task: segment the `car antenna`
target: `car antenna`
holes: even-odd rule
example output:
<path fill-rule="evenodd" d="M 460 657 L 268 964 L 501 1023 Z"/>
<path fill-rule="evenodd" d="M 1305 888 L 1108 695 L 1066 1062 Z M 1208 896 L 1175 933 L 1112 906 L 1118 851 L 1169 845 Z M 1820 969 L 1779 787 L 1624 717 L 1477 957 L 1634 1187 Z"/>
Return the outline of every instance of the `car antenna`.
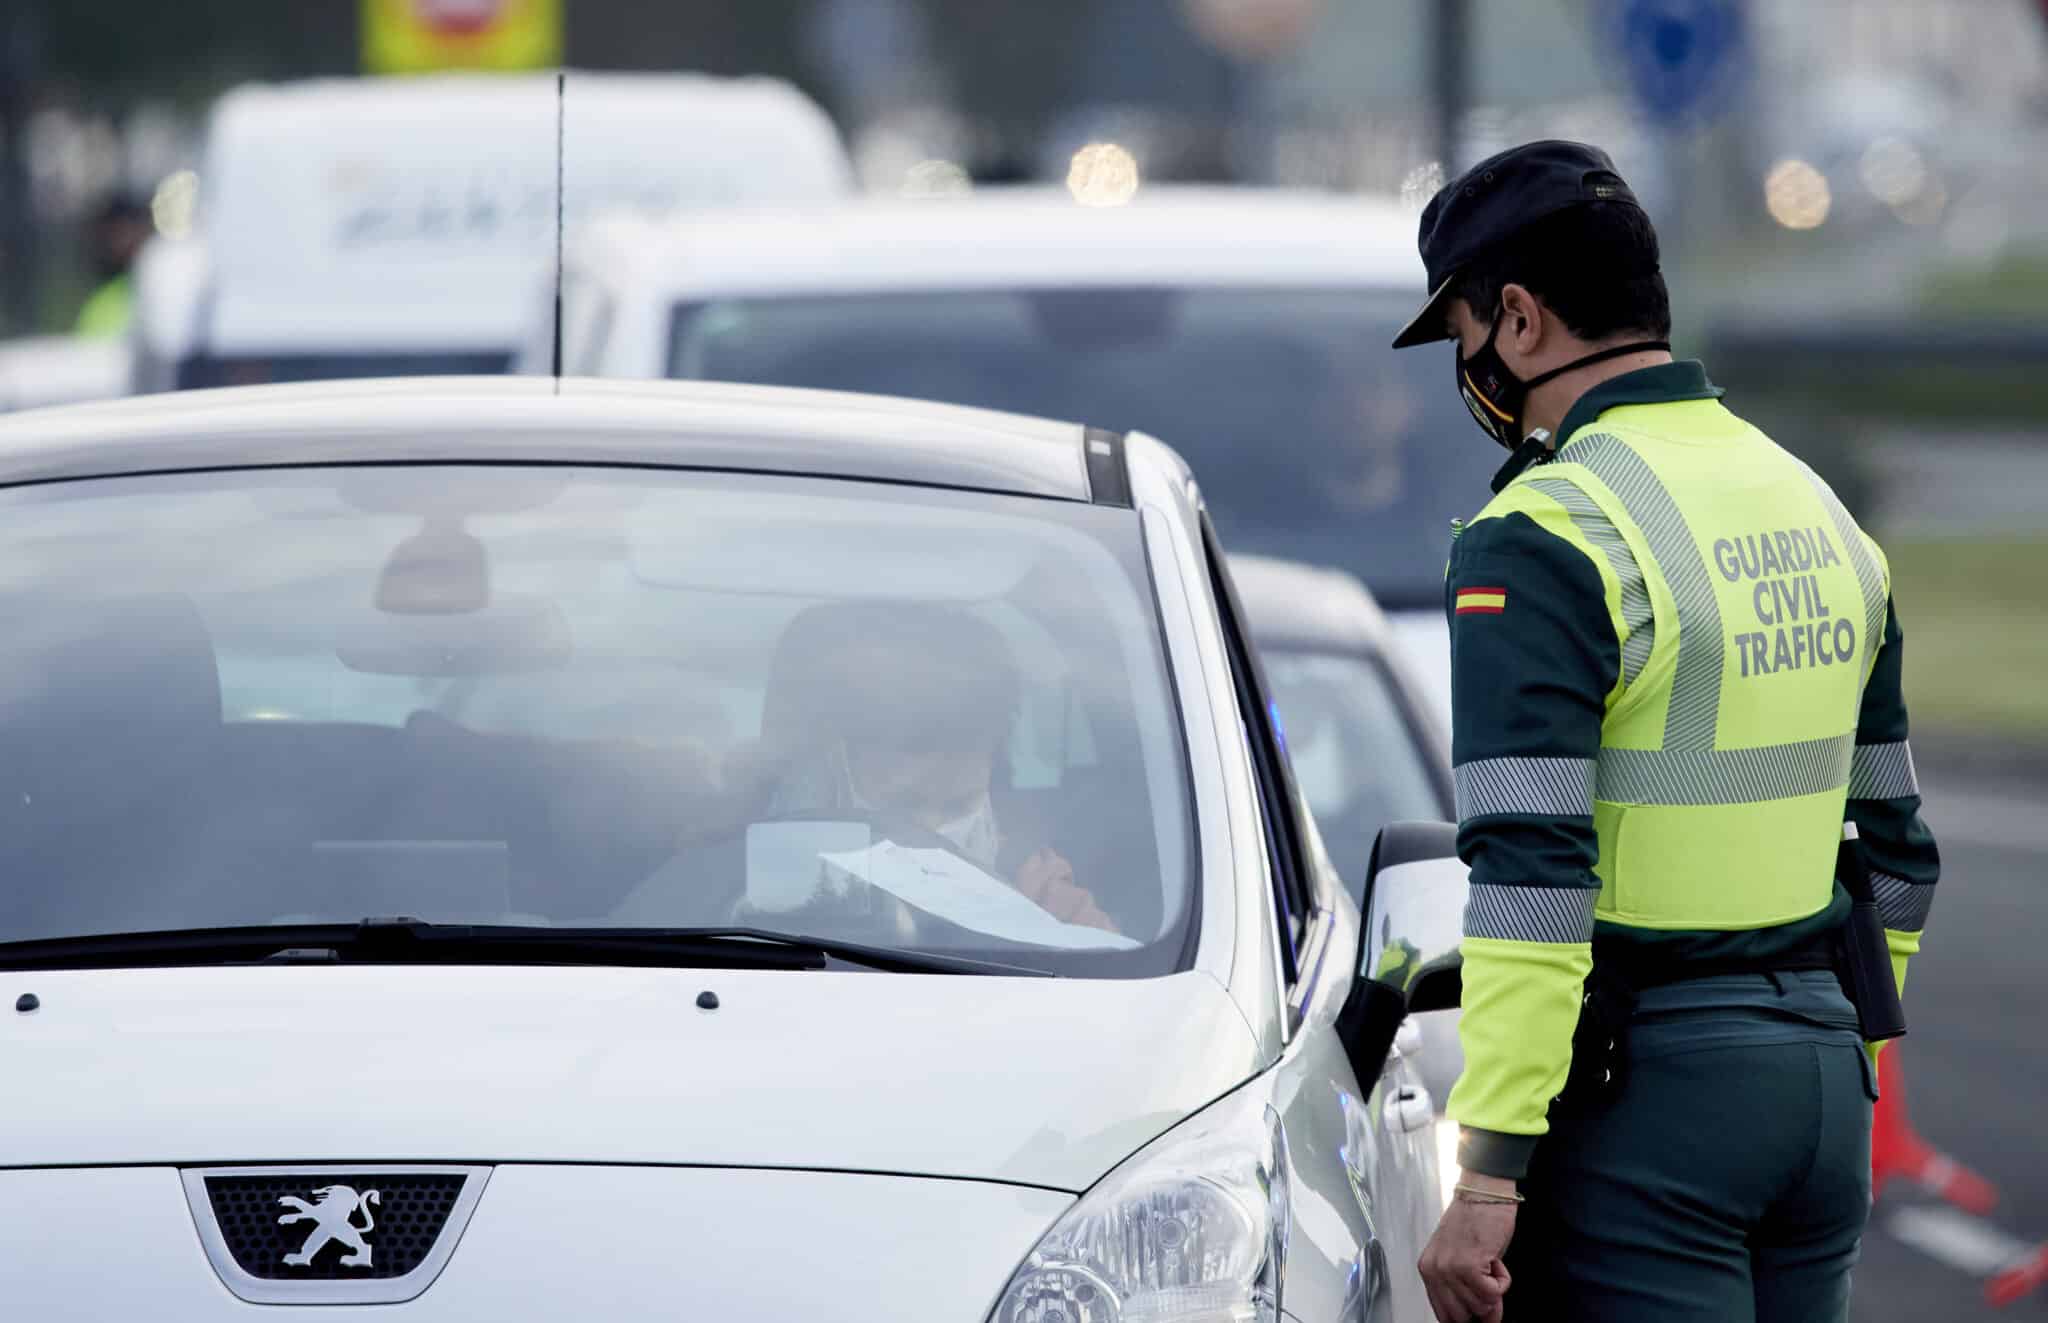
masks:
<path fill-rule="evenodd" d="M 563 367 L 563 308 L 564 140 L 566 71 L 557 71 L 556 208 L 552 346 L 552 371 L 555 395 L 560 395 Z"/>

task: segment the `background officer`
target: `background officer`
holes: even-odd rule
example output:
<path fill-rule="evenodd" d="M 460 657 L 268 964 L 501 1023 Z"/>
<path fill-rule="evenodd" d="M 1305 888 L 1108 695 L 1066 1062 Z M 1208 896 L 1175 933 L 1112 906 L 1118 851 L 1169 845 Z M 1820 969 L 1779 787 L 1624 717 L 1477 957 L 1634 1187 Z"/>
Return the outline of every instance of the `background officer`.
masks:
<path fill-rule="evenodd" d="M 1870 1103 L 1877 1089 L 1853 1008 L 1831 968 L 1850 900 L 1833 876 L 1844 817 L 1858 825 L 1898 979 L 1928 914 L 1939 858 L 1919 815 L 1901 691 L 1901 637 L 1884 558 L 1812 470 L 1722 406 L 1700 363 L 1671 360 L 1669 303 L 1653 228 L 1605 154 L 1581 144 L 1538 141 L 1493 157 L 1441 190 L 1423 214 L 1419 239 L 1432 297 L 1395 346 L 1454 339 L 1458 386 L 1480 427 L 1514 453 L 1494 482 L 1495 498 L 1454 538 L 1448 574 L 1460 853 L 1472 870 L 1462 949 L 1465 1069 L 1448 1106 L 1462 1126 L 1458 1190 L 1421 1264 L 1439 1319 L 1839 1321 L 1868 1204 Z M 1611 1057 L 1585 1033 L 1574 1051 L 1579 1022 L 1620 1024 Z"/>
<path fill-rule="evenodd" d="M 80 309 L 73 332 L 84 337 L 111 338 L 125 334 L 133 317 L 133 267 L 140 250 L 152 232 L 150 209 L 138 199 L 120 194 L 106 203 L 93 218 L 87 237 L 88 250 L 98 284 Z"/>

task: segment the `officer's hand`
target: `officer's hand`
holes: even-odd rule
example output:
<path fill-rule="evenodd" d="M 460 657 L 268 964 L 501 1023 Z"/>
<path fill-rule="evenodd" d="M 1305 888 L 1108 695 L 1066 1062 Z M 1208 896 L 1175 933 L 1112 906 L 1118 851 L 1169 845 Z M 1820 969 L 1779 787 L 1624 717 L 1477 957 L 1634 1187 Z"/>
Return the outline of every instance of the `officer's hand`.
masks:
<path fill-rule="evenodd" d="M 1419 1265 L 1433 1312 L 1440 1323 L 1492 1323 L 1501 1318 L 1510 1279 L 1502 1257 L 1513 1235 L 1517 1207 L 1511 1203 L 1477 1203 L 1454 1197 L 1424 1252 Z M 1515 1188 L 1511 1182 L 1493 1182 L 1484 1177 L 1470 1176 L 1467 1182 L 1496 1184 L 1509 1193 Z"/>

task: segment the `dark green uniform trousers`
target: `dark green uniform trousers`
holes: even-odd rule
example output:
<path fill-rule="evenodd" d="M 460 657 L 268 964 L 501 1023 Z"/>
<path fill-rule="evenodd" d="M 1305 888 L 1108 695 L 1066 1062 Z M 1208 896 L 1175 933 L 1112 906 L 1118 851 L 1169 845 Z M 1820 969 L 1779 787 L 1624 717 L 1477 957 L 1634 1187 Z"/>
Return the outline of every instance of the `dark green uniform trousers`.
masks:
<path fill-rule="evenodd" d="M 1629 1034 L 1630 1066 L 1621 1094 L 1601 1107 L 1551 1109 L 1551 1130 L 1536 1149 L 1507 1262 L 1511 1278 L 1505 1317 L 1512 1323 L 1837 1323 L 1847 1318 L 1850 1277 L 1870 1203 L 1870 1127 L 1877 1082 L 1855 1030 L 1854 1012 L 1829 972 L 1714 978 L 1647 990 Z"/>

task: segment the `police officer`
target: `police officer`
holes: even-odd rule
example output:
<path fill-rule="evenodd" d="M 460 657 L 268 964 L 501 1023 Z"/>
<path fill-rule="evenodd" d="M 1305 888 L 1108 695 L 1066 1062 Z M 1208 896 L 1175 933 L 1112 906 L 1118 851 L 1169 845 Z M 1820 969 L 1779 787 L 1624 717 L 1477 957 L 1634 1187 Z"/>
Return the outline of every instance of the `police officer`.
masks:
<path fill-rule="evenodd" d="M 1874 963 L 1901 980 L 1930 908 L 1939 857 L 1921 820 L 1901 691 L 1901 636 L 1884 557 L 1810 468 L 1726 408 L 1701 365 L 1669 354 L 1670 311 L 1653 227 L 1604 152 L 1548 140 L 1497 154 L 1441 190 L 1422 215 L 1419 245 L 1432 295 L 1395 347 L 1452 339 L 1458 387 L 1480 428 L 1511 453 L 1482 512 L 1453 534 L 1446 593 L 1451 625 L 1459 852 L 1472 871 L 1462 947 L 1464 1072 L 1448 1104 L 1462 1128 L 1456 1193 L 1420 1265 L 1438 1319 L 1816 1322 L 1846 1318 L 1850 1272 L 1867 1212 L 1873 1067 L 1836 969 L 1850 903 L 1834 867 L 1845 819 L 1857 827 L 1884 931 Z"/>
<path fill-rule="evenodd" d="M 82 337 L 115 338 L 125 333 L 132 319 L 134 298 L 132 269 L 138 254 L 151 232 L 151 214 L 148 207 L 133 197 L 118 194 L 95 215 L 87 240 L 96 275 L 102 282 L 87 299 L 76 318 L 74 333 Z"/>

